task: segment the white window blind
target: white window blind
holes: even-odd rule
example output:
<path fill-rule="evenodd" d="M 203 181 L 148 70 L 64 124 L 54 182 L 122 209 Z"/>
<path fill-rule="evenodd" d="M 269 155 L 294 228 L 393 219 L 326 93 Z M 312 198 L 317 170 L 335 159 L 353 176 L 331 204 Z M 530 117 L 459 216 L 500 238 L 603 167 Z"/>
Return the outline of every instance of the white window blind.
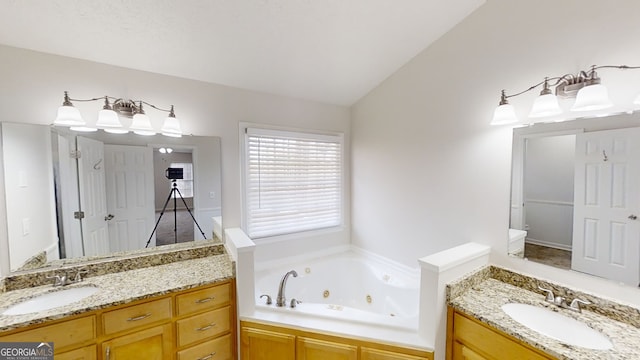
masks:
<path fill-rule="evenodd" d="M 193 176 L 192 163 L 171 163 L 170 166 L 172 168 L 183 168 L 183 179 L 177 179 L 176 182 L 177 187 L 181 194 L 183 198 L 193 198 Z M 173 192 L 173 197 L 178 197 L 177 193 Z"/>
<path fill-rule="evenodd" d="M 258 238 L 337 226 L 342 223 L 342 137 L 277 131 L 262 129 L 247 129 L 245 141 L 246 150 L 245 165 L 246 230 L 250 238 Z"/>

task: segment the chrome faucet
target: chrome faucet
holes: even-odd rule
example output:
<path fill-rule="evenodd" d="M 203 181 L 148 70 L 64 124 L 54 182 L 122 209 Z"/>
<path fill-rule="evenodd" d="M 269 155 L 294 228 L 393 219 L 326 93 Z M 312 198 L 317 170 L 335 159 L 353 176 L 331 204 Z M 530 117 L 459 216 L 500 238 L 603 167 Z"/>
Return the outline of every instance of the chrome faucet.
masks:
<path fill-rule="evenodd" d="M 576 298 L 571 301 L 570 305 L 567 305 L 566 299 L 561 296 L 555 296 L 551 290 L 543 288 L 538 286 L 538 288 L 546 293 L 545 301 L 549 302 L 560 307 L 581 313 L 581 305 L 591 305 L 591 303 L 587 301 L 580 299 Z"/>
<path fill-rule="evenodd" d="M 85 270 L 78 270 L 78 271 L 73 278 L 66 272 L 62 275 L 59 275 L 47 276 L 47 279 L 54 279 L 53 286 L 55 287 L 59 286 L 63 286 L 83 281 L 82 274 L 84 274 L 88 272 Z"/>
<path fill-rule="evenodd" d="M 60 275 L 47 276 L 47 279 L 52 279 L 54 280 L 53 285 L 54 287 L 67 285 L 69 280 L 68 277 L 69 276 L 65 273 L 66 274 Z"/>
<path fill-rule="evenodd" d="M 582 312 L 581 304 L 584 305 L 591 305 L 591 303 L 587 301 L 576 298 L 575 299 L 574 298 L 569 306 L 569 309 L 580 313 Z"/>
<path fill-rule="evenodd" d="M 290 275 L 293 275 L 293 277 L 297 277 L 298 275 L 296 271 L 295 270 L 291 270 L 284 275 L 281 280 L 280 283 L 276 300 L 276 306 L 281 307 L 285 307 L 286 305 L 285 289 L 287 280 Z"/>

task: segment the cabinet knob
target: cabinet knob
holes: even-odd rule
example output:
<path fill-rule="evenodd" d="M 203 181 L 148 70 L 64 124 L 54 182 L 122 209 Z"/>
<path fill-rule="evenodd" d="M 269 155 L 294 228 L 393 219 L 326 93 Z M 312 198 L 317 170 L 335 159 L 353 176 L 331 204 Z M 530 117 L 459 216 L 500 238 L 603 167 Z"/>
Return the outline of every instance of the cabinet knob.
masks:
<path fill-rule="evenodd" d="M 637 220 L 637 216 L 633 214 L 632 214 L 627 217 L 632 220 Z"/>

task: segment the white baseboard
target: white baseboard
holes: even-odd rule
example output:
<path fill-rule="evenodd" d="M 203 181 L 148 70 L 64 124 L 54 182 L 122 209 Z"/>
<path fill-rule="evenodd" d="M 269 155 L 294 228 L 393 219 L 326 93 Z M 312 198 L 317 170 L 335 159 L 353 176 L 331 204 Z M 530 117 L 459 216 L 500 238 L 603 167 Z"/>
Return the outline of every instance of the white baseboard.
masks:
<path fill-rule="evenodd" d="M 557 249 L 561 250 L 572 251 L 572 247 L 568 245 L 549 242 L 535 239 L 527 237 L 526 239 L 526 243 L 536 245 L 548 247 Z"/>

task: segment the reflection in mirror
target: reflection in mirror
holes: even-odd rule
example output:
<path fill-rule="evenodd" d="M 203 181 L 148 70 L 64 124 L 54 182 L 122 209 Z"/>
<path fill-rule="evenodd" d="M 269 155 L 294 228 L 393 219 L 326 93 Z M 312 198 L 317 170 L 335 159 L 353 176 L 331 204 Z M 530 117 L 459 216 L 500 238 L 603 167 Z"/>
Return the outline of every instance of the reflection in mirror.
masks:
<path fill-rule="evenodd" d="M 219 228 L 221 220 L 220 139 L 216 137 L 185 136 L 181 138 L 127 134 L 111 134 L 101 131 L 89 133 L 74 132 L 64 128 L 27 124 L 2 123 L 2 148 L 7 208 L 8 240 L 11 270 L 21 270 L 41 266 L 50 260 L 95 257 L 164 245 L 213 238 L 214 222 Z"/>
<path fill-rule="evenodd" d="M 640 282 L 640 225 L 636 217 L 640 209 L 640 116 L 626 114 L 600 118 L 585 119 L 560 123 L 538 124 L 514 129 L 510 225 L 508 250 L 510 254 L 557 267 L 581 272 L 635 286 Z"/>

